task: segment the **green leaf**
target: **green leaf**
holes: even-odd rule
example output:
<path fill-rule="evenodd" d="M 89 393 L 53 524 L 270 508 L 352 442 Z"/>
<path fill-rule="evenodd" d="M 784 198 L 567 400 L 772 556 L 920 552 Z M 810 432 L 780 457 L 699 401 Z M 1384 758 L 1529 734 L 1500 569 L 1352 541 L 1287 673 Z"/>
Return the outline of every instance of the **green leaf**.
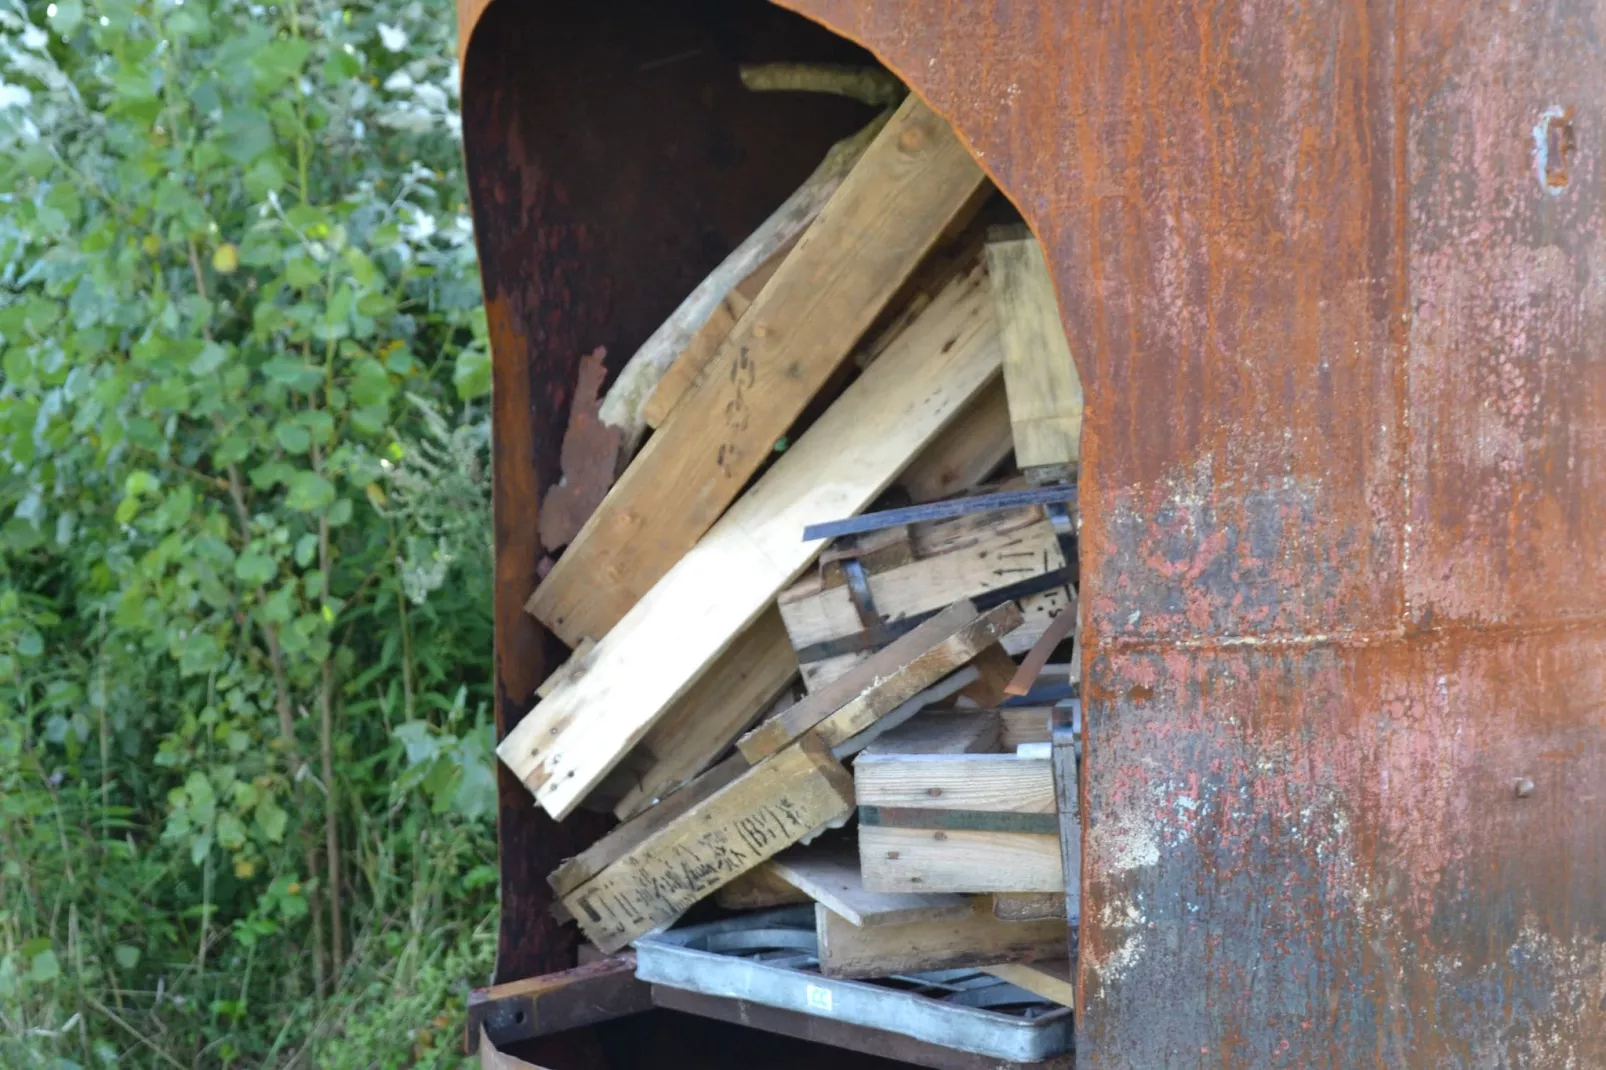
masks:
<path fill-rule="evenodd" d="M 58 960 L 53 950 L 46 949 L 33 957 L 28 976 L 30 981 L 37 983 L 49 982 L 60 976 L 60 970 Z"/>
<path fill-rule="evenodd" d="M 308 289 L 320 283 L 323 276 L 317 264 L 308 257 L 295 257 L 290 260 L 286 267 L 286 278 L 292 286 L 302 289 Z"/>
<path fill-rule="evenodd" d="M 335 499 L 335 489 L 332 483 L 315 473 L 303 471 L 296 474 L 288 482 L 287 503 L 291 508 L 306 512 L 315 512 L 328 506 Z"/>
<path fill-rule="evenodd" d="M 118 965 L 126 970 L 133 970 L 141 959 L 141 950 L 137 946 L 127 945 L 117 945 L 114 951 L 114 958 Z"/>
<path fill-rule="evenodd" d="M 282 841 L 287 826 L 288 814 L 272 798 L 266 798 L 257 806 L 255 813 L 255 821 L 258 828 L 270 842 L 277 843 Z"/>
<path fill-rule="evenodd" d="M 254 588 L 262 586 L 272 579 L 277 572 L 277 565 L 273 558 L 257 550 L 248 550 L 236 560 L 234 571 L 236 578 Z"/>
<path fill-rule="evenodd" d="M 189 364 L 189 371 L 193 374 L 201 377 L 208 376 L 220 368 L 227 358 L 228 352 L 224 347 L 212 341 L 207 341 L 202 347 L 199 353 Z"/>
<path fill-rule="evenodd" d="M 300 424 L 280 423 L 274 427 L 275 437 L 281 447 L 288 452 L 295 454 L 305 454 L 311 447 L 311 436 L 308 430 Z"/>
<path fill-rule="evenodd" d="M 309 533 L 302 536 L 297 543 L 293 554 L 298 567 L 305 568 L 310 565 L 317 551 L 318 539 L 316 535 Z"/>
<path fill-rule="evenodd" d="M 466 349 L 459 353 L 454 370 L 453 380 L 459 395 L 464 400 L 470 400 L 488 395 L 491 389 L 491 364 L 488 352 L 476 346 Z"/>
<path fill-rule="evenodd" d="M 226 811 L 219 814 L 216 829 L 217 842 L 226 850 L 234 851 L 244 846 L 246 837 L 245 828 L 238 818 L 234 813 Z"/>
<path fill-rule="evenodd" d="M 283 384 L 303 393 L 313 391 L 323 382 L 323 373 L 321 369 L 283 355 L 279 355 L 272 358 L 262 366 L 263 373 L 270 379 Z"/>
<path fill-rule="evenodd" d="M 30 627 L 24 629 L 18 636 L 16 640 L 16 652 L 21 656 L 27 658 L 35 658 L 41 656 L 44 650 L 44 644 L 43 639 L 39 632 Z"/>
<path fill-rule="evenodd" d="M 268 150 L 273 142 L 273 132 L 268 120 L 257 111 L 241 108 L 225 108 L 220 126 L 222 150 L 227 158 L 238 164 L 249 163 Z"/>
<path fill-rule="evenodd" d="M 272 92 L 299 74 L 309 54 L 310 46 L 305 40 L 298 38 L 289 38 L 275 41 L 255 52 L 251 60 L 251 66 L 257 90 L 265 94 Z"/>
<path fill-rule="evenodd" d="M 67 37 L 81 24 L 84 14 L 84 6 L 81 0 L 58 0 L 54 5 L 54 13 L 48 17 L 51 26 L 61 37 Z"/>

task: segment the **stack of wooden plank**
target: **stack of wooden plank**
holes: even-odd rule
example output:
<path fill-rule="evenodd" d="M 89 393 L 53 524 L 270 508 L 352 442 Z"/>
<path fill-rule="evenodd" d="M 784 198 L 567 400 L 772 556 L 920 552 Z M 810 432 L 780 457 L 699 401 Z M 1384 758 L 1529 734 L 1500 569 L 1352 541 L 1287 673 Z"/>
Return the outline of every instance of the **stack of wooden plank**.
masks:
<path fill-rule="evenodd" d="M 739 910 L 815 902 L 820 974 L 868 979 L 959 966 L 985 968 L 1055 1002 L 1071 1003 L 1069 956 L 1080 866 L 1075 780 L 1075 483 L 1082 395 L 1041 251 L 942 119 L 910 96 L 882 124 L 806 227 L 720 291 L 673 361 L 649 378 L 638 364 L 624 369 L 649 434 L 600 437 L 629 456 L 582 458 L 575 471 L 620 473 L 529 598 L 527 608 L 574 651 L 497 753 L 557 819 L 582 806 L 612 809 L 622 824 L 550 876 L 563 910 L 605 954 L 677 921 L 692 908 Z"/>

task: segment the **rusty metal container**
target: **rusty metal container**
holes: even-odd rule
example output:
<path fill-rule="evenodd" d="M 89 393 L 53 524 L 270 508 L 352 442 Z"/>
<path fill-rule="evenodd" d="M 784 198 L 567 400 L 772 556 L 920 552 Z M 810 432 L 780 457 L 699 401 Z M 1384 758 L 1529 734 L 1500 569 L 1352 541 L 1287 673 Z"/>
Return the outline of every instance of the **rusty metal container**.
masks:
<path fill-rule="evenodd" d="M 841 59 L 867 48 L 948 118 L 1044 243 L 1087 397 L 1081 493 L 1085 718 L 1079 1060 L 1090 1066 L 1606 1066 L 1606 5 L 1589 2 L 1154 0 L 787 0 L 798 16 L 755 0 L 461 1 L 465 144 L 494 350 L 498 720 L 507 730 L 558 651 L 519 606 L 535 584 L 537 495 L 552 479 L 579 355 L 602 343 L 620 360 L 860 116 L 843 101 L 752 101 L 734 80 L 737 59 Z M 601 829 L 583 817 L 556 826 L 502 773 L 502 980 L 570 965 L 571 946 L 547 915 L 546 871 Z"/>

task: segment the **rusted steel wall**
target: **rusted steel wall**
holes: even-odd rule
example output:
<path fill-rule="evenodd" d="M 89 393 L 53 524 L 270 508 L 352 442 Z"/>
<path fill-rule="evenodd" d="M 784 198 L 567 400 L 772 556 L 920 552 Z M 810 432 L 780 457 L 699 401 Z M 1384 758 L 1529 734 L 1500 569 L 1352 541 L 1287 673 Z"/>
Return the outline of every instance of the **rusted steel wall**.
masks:
<path fill-rule="evenodd" d="M 949 117 L 1045 241 L 1089 403 L 1083 443 L 1082 538 L 1087 678 L 1080 1054 L 1091 1066 L 1606 1066 L 1606 359 L 1605 5 L 1587 2 L 1264 0 L 1002 0 L 786 0 L 874 51 Z"/>

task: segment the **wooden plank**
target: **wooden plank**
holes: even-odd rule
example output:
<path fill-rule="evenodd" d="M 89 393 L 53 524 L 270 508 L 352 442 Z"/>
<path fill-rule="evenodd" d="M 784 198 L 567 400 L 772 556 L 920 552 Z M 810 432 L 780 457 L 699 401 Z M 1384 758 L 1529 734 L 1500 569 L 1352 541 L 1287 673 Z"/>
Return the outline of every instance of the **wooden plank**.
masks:
<path fill-rule="evenodd" d="M 1083 409 L 1081 384 L 1062 323 L 1052 281 L 1039 242 L 1029 232 L 1023 236 L 988 241 L 987 255 L 1005 350 L 1005 379 L 1018 467 L 1025 469 L 1046 465 L 1066 465 L 1078 462 Z"/>
<path fill-rule="evenodd" d="M 820 547 L 798 539 L 806 517 L 855 511 L 874 499 L 909 458 L 940 432 L 958 409 L 996 374 L 998 353 L 984 277 L 974 270 L 943 291 L 924 316 L 846 391 L 715 526 L 598 645 L 585 672 L 559 686 L 499 744 L 498 754 L 553 816 L 566 816 L 791 580 L 807 566 Z"/>
<path fill-rule="evenodd" d="M 924 712 L 885 734 L 862 750 L 860 759 L 879 754 L 937 754 L 986 753 L 999 750 L 1000 722 L 998 711 L 957 711 L 933 710 Z"/>
<path fill-rule="evenodd" d="M 1064 892 L 1064 879 L 1059 838 L 1050 834 L 870 826 L 861 824 L 859 831 L 862 882 L 867 889 L 888 892 Z"/>
<path fill-rule="evenodd" d="M 966 1052 L 889 1031 L 876 1029 L 818 1015 L 810 1015 L 743 1000 L 730 999 L 662 985 L 652 985 L 653 1000 L 657 1006 L 845 1050 L 869 1054 L 892 1062 L 939 1070 L 1075 1070 L 1075 1053 L 1068 1053 L 1037 1062 L 1021 1063 Z"/>
<path fill-rule="evenodd" d="M 691 337 L 685 347 L 669 366 L 642 410 L 646 424 L 653 428 L 659 427 L 718 350 L 761 291 L 774 275 L 801 236 L 800 232 L 777 249 L 750 275 L 730 290 L 713 309 L 704 323 Z"/>
<path fill-rule="evenodd" d="M 1013 707 L 1006 706 L 996 710 L 1000 726 L 998 751 L 1013 752 L 1021 743 L 1049 742 L 1051 738 L 1050 723 L 1053 711 L 1050 706 L 1031 706 Z"/>
<path fill-rule="evenodd" d="M 1018 669 L 1002 688 L 1005 694 L 1016 697 L 1027 695 L 1046 665 L 1054 649 L 1071 634 L 1076 625 L 1077 613 L 1075 606 L 1068 606 L 1054 617 L 1023 660 Z"/>
<path fill-rule="evenodd" d="M 812 902 L 810 896 L 785 880 L 772 869 L 772 863 L 766 863 L 741 875 L 714 893 L 715 902 L 723 908 L 733 910 L 756 910 Z"/>
<path fill-rule="evenodd" d="M 915 525 L 909 531 L 915 557 L 886 564 L 866 558 L 867 584 L 877 613 L 893 628 L 946 607 L 961 598 L 984 599 L 1017 584 L 1034 582 L 1067 566 L 1051 522 L 1040 509 L 1035 507 Z M 805 683 L 812 691 L 837 678 L 874 653 L 874 645 L 853 650 L 865 627 L 848 588 L 819 575 L 808 575 L 786 589 L 779 598 L 779 608 L 799 660 Z M 1023 615 L 1022 625 L 1002 640 L 1005 651 L 1018 654 L 1030 649 L 1055 615 L 1072 602 L 1068 587 L 1056 585 L 1017 600 Z"/>
<path fill-rule="evenodd" d="M 1063 958 L 1069 931 L 1066 922 L 1059 920 L 1016 922 L 997 920 L 986 897 L 973 897 L 968 916 L 871 927 L 858 927 L 821 905 L 815 909 L 821 973 L 833 977 L 884 977 L 889 975 L 1015 961 Z"/>
<path fill-rule="evenodd" d="M 466 1045 L 470 1054 L 479 1048 L 482 1034 L 500 1046 L 611 1020 L 651 1009 L 649 986 L 635 978 L 636 958 L 632 951 L 556 973 L 470 991 L 467 1008 Z"/>
<path fill-rule="evenodd" d="M 985 972 L 1049 1000 L 1074 1009 L 1076 1005 L 1074 977 L 1068 960 L 1061 959 L 1056 961 L 1029 963 L 1001 963 L 983 968 Z"/>
<path fill-rule="evenodd" d="M 571 646 L 584 636 L 604 636 L 696 544 L 738 495 L 781 437 L 871 324 L 888 300 L 984 182 L 983 173 L 945 122 L 912 94 L 887 124 L 667 420 L 636 458 L 537 590 L 526 607 Z M 899 451 L 897 469 L 916 451 Z M 895 342 L 876 364 L 884 363 L 899 343 Z M 811 507 L 806 516 L 831 515 Z"/>
<path fill-rule="evenodd" d="M 790 885 L 857 926 L 901 924 L 915 921 L 969 916 L 972 906 L 966 898 L 955 895 L 898 894 L 892 895 L 865 891 L 860 880 L 857 850 L 850 844 L 816 844 L 784 852 L 769 862 L 765 868 Z"/>
<path fill-rule="evenodd" d="M 478 1034 L 479 1039 L 477 1043 L 480 1070 L 548 1070 L 535 1064 L 500 1051 L 494 1042 L 481 1030 Z"/>
<path fill-rule="evenodd" d="M 869 728 L 884 714 L 962 666 L 1001 637 L 1019 626 L 1022 614 L 1012 602 L 978 615 L 969 601 L 961 601 L 898 640 L 827 689 L 819 691 L 767 721 L 738 741 L 738 747 L 750 762 L 757 762 L 812 729 L 828 744 L 834 746 Z"/>
<path fill-rule="evenodd" d="M 1007 893 L 993 893 L 992 898 L 994 915 L 1002 920 L 1037 920 L 1055 918 L 1064 920 L 1068 917 L 1064 896 L 1057 893 L 1034 893 L 1011 892 Z"/>
<path fill-rule="evenodd" d="M 736 754 L 631 820 L 621 824 L 578 855 L 566 860 L 548 876 L 548 882 L 560 899 L 565 899 L 614 863 L 668 827 L 695 807 L 734 782 L 748 770 L 748 763 Z"/>
<path fill-rule="evenodd" d="M 749 770 L 745 775 L 691 808 L 563 900 L 588 937 L 604 951 L 614 951 L 636 937 L 670 922 L 703 898 L 804 837 L 852 813 L 853 790 L 851 776 L 812 735 Z"/>
<path fill-rule="evenodd" d="M 893 730 L 918 714 L 955 695 L 978 679 L 979 675 L 974 666 L 965 666 L 915 695 L 879 718 L 867 728 L 854 734 L 832 747 L 832 753 L 840 760 L 845 760 L 876 742 L 884 733 Z"/>
<path fill-rule="evenodd" d="M 971 491 L 980 486 L 999 469 L 1013 449 L 1013 435 L 1005 389 L 1001 380 L 983 392 L 961 412 L 950 429 L 916 458 L 897 480 L 915 502 L 929 502 Z"/>
<path fill-rule="evenodd" d="M 995 707 L 1006 698 L 1006 689 L 1016 675 L 1017 665 L 1001 644 L 995 644 L 974 658 L 971 664 L 980 672 L 980 678 L 961 693 L 979 707 Z"/>
<path fill-rule="evenodd" d="M 1082 827 L 1079 800 L 1078 735 L 1074 711 L 1062 708 L 1055 708 L 1052 738 L 1052 761 L 1059 829 L 1059 840 L 1064 892 L 1067 915 L 1073 918 L 1079 917 L 1082 870 Z"/>
<path fill-rule="evenodd" d="M 630 818 L 690 780 L 726 752 L 734 742 L 768 708 L 798 674 L 797 662 L 778 612 L 766 610 L 665 713 L 646 734 L 627 764 L 633 772 L 613 811 L 622 821 Z"/>
<path fill-rule="evenodd" d="M 570 657 L 536 689 L 537 698 L 545 698 L 561 683 L 580 670 L 586 664 L 586 660 L 597 645 L 595 641 L 587 637 L 580 642 L 571 653 Z"/>
<path fill-rule="evenodd" d="M 1012 754 L 889 754 L 861 755 L 855 765 L 855 789 L 859 806 L 906 807 L 1003 813 L 1056 814 L 1056 800 L 1051 759 L 1022 758 Z"/>

